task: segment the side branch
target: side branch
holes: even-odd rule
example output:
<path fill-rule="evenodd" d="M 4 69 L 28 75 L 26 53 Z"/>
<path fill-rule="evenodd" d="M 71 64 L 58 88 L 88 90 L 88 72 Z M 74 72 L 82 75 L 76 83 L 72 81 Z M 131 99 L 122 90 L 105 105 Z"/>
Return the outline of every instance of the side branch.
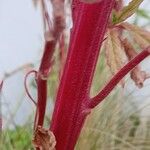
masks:
<path fill-rule="evenodd" d="M 107 84 L 100 92 L 98 95 L 92 98 L 91 99 L 88 105 L 89 108 L 93 108 L 97 106 L 100 102 L 104 100 L 106 97 L 113 89 L 125 75 L 129 72 L 137 65 L 147 57 L 150 55 L 150 46 L 148 47 L 139 54 L 125 65 L 122 69 L 121 68 L 119 72 L 118 70 L 118 74 L 117 72 L 115 76 L 114 74 L 114 76 Z"/>

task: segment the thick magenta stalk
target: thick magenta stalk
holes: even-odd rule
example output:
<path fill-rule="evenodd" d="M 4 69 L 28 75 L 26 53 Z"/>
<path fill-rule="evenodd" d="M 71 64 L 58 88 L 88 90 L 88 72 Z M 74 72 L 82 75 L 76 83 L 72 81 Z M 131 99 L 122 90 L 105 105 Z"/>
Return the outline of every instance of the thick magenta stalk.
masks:
<path fill-rule="evenodd" d="M 52 121 L 51 129 L 56 137 L 57 144 L 56 147 L 57 150 L 73 150 L 77 140 L 85 119 L 87 115 L 90 111 L 87 106 L 89 98 L 89 92 L 92 79 L 101 46 L 105 32 L 109 17 L 114 4 L 114 0 L 103 0 L 102 2 L 94 4 L 85 4 L 78 2 L 73 2 L 73 27 L 71 35 L 70 44 L 69 50 L 65 67 L 59 88 L 55 107 L 53 116 Z"/>

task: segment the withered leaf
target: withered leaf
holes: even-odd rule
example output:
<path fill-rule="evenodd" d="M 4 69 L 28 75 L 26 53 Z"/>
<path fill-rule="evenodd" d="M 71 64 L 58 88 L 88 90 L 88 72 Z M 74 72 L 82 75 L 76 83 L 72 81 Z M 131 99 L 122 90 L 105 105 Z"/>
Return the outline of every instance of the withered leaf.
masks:
<path fill-rule="evenodd" d="M 145 49 L 146 47 L 150 45 L 150 32 L 143 29 L 135 25 L 127 23 L 126 21 L 125 23 L 121 23 L 121 26 L 124 28 L 128 31 L 129 31 L 129 34 L 131 34 L 133 39 L 136 43 L 137 44 L 138 44 L 141 49 Z"/>
<path fill-rule="evenodd" d="M 127 61 L 127 58 L 122 46 L 121 43 L 119 36 L 119 33 L 117 29 L 108 29 L 107 34 L 107 38 L 104 42 L 105 53 L 106 55 L 107 63 L 112 73 L 112 74 L 116 74 L 121 68 L 122 67 L 124 66 Z M 122 85 L 124 85 L 123 79 L 122 81 Z"/>
<path fill-rule="evenodd" d="M 131 71 L 130 75 L 131 79 L 135 82 L 135 84 L 138 88 L 142 88 L 145 80 L 149 78 L 150 78 L 150 75 L 148 74 L 144 71 L 142 71 L 140 65 L 138 65 Z M 122 43 L 124 46 L 124 48 L 129 60 L 131 60 L 133 58 L 137 55 L 137 53 L 134 48 L 131 44 L 127 39 L 124 39 Z"/>
<path fill-rule="evenodd" d="M 144 81 L 149 78 L 150 78 L 150 74 L 148 74 L 144 71 L 141 71 L 141 67 L 140 69 L 139 65 L 135 67 L 131 72 L 131 78 L 135 83 L 135 84 L 138 88 L 142 88 L 144 84 Z"/>
<path fill-rule="evenodd" d="M 38 126 L 35 131 L 34 134 L 34 136 L 32 142 L 35 148 L 39 148 L 41 150 L 55 150 L 56 140 L 54 134 L 49 130 L 45 129 L 40 126 Z"/>
<path fill-rule="evenodd" d="M 122 39 L 122 43 L 124 47 L 125 52 L 129 60 L 133 59 L 138 53 L 137 53 L 132 45 L 126 37 L 123 41 Z"/>

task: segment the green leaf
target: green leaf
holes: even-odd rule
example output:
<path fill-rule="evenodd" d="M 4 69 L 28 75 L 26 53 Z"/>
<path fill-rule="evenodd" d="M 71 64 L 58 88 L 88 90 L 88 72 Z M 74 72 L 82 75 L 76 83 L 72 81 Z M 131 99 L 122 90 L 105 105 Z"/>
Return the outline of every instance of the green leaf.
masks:
<path fill-rule="evenodd" d="M 118 17 L 116 18 L 118 18 L 116 23 L 120 23 L 120 22 L 124 21 L 135 13 L 140 5 L 144 0 L 132 0 L 129 4 L 122 9 L 117 15 Z"/>

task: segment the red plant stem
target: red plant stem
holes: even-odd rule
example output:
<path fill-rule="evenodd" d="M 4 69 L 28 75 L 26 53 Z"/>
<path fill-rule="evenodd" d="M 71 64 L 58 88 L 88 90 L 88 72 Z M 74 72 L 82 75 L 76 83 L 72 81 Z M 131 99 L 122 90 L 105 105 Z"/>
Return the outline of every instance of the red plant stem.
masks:
<path fill-rule="evenodd" d="M 92 98 L 91 99 L 89 103 L 89 108 L 93 108 L 98 105 L 101 101 L 105 99 L 106 97 L 113 89 L 119 82 L 123 77 L 143 60 L 150 55 L 150 47 L 148 47 L 139 54 L 129 62 L 121 69 L 114 76 L 107 84 L 100 92 L 98 95 Z"/>
<path fill-rule="evenodd" d="M 47 80 L 51 65 L 51 62 L 55 47 L 56 43 L 56 41 L 47 41 L 45 46 L 45 50 L 42 58 L 41 64 L 39 70 L 37 74 L 37 80 L 36 78 L 37 84 L 37 91 L 38 95 L 37 106 L 37 110 L 36 114 L 35 123 L 34 127 L 36 128 L 38 124 L 39 125 L 42 126 L 43 124 L 45 112 L 47 96 Z"/>
<path fill-rule="evenodd" d="M 45 113 L 46 109 L 47 95 L 47 82 L 48 76 L 51 66 L 51 62 L 53 54 L 55 49 L 56 43 L 56 41 L 52 41 L 54 40 L 50 41 L 47 41 L 45 45 L 45 46 L 44 50 L 45 49 L 42 59 L 41 64 L 39 70 L 37 74 L 37 80 L 36 78 L 37 86 L 37 91 L 38 95 L 36 96 L 38 96 L 37 103 L 36 112 L 34 124 L 34 129 L 35 131 L 38 126 L 43 126 Z M 40 150 L 40 148 L 36 147 L 36 150 Z"/>
<path fill-rule="evenodd" d="M 46 29 L 46 25 L 48 26 L 49 30 L 51 29 L 52 25 L 49 14 L 48 15 L 48 11 L 46 5 L 45 0 L 41 0 L 41 4 L 42 12 L 43 20 L 44 32 Z M 47 23 L 48 24 L 46 24 L 46 23 Z"/>
<path fill-rule="evenodd" d="M 37 72 L 38 71 L 33 70 L 32 70 L 28 72 L 25 77 L 24 84 L 25 90 L 27 94 L 30 99 L 34 104 L 36 106 L 37 106 L 36 102 L 29 92 L 27 85 L 27 79 L 30 74 L 33 73 L 34 73 L 36 78 Z"/>
<path fill-rule="evenodd" d="M 72 28 L 70 43 L 68 55 L 58 92 L 54 111 L 52 121 L 51 128 L 50 128 L 53 132 L 56 138 L 57 143 L 55 148 L 58 150 L 73 150 L 82 127 L 85 119 L 87 115 L 90 111 L 86 106 L 89 98 L 89 93 L 91 82 L 93 77 L 94 71 L 99 53 L 101 44 L 102 43 L 109 17 L 114 4 L 114 0 L 103 0 L 102 2 L 94 4 L 86 4 L 78 2 L 74 3 L 73 10 L 73 30 Z"/>
<path fill-rule="evenodd" d="M 53 28 L 54 29 L 49 29 L 49 34 L 47 39 L 46 40 L 43 57 L 42 58 L 38 73 L 37 74 L 37 80 L 36 78 L 37 84 L 37 91 L 38 95 L 36 115 L 35 118 L 34 129 L 38 126 L 43 126 L 44 119 L 46 106 L 47 94 L 47 81 L 51 66 L 52 57 L 58 40 L 62 32 L 65 27 L 65 23 L 64 8 L 64 2 L 63 0 L 57 1 L 59 0 L 54 0 L 52 1 L 53 11 L 53 17 L 54 15 L 53 24 Z M 50 23 L 49 17 L 46 17 L 48 24 Z M 46 9 L 45 12 L 47 12 Z M 59 9 L 56 8 L 58 7 Z M 43 8 L 45 8 L 44 6 Z M 48 15 L 47 13 L 46 15 Z M 50 28 L 50 26 L 48 27 Z"/>

